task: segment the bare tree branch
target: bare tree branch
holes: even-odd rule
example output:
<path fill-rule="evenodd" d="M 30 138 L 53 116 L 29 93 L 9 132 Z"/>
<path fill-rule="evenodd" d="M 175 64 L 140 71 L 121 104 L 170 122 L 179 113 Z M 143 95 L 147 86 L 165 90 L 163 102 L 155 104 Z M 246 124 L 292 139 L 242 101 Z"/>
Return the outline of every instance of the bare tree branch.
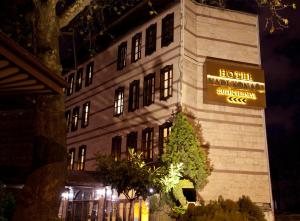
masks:
<path fill-rule="evenodd" d="M 71 20 L 75 18 L 75 16 L 79 14 L 84 8 L 90 4 L 92 0 L 77 0 L 60 16 L 59 20 L 59 24 L 60 28 L 62 28 L 68 25 Z"/>

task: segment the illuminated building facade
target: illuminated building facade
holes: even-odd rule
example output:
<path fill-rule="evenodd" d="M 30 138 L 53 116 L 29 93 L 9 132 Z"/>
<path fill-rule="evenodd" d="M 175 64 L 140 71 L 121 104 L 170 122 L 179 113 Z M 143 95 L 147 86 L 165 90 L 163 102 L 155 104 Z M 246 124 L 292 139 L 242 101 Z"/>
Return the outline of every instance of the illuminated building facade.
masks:
<path fill-rule="evenodd" d="M 164 149 L 164 142 L 170 131 L 171 124 L 168 120 L 178 107 L 191 112 L 202 126 L 203 144 L 209 147 L 209 157 L 213 165 L 213 170 L 208 183 L 200 194 L 205 201 L 217 199 L 221 195 L 225 198 L 236 200 L 243 195 L 247 195 L 265 210 L 268 220 L 273 220 L 272 199 L 269 170 L 264 111 L 265 103 L 265 94 L 264 75 L 261 69 L 258 20 L 256 15 L 216 8 L 182 0 L 174 4 L 154 18 L 117 39 L 106 49 L 65 76 L 70 85 L 66 92 L 66 117 L 68 124 L 67 144 L 69 151 L 69 167 L 75 173 L 95 170 L 95 153 L 112 155 L 115 159 L 127 157 L 129 147 L 142 152 L 146 160 L 155 162 Z M 96 213 L 103 214 L 105 202 L 98 197 L 95 187 L 86 181 L 85 188 L 91 188 L 89 199 L 97 199 L 95 204 L 86 205 L 86 212 L 90 218 Z M 126 220 L 126 204 L 119 203 L 116 209 L 112 202 L 110 209 L 110 216 L 118 216 Z M 62 211 L 62 217 L 69 208 L 66 202 L 66 211 Z M 80 188 L 75 186 L 72 190 L 77 189 L 78 194 Z M 101 188 L 97 191 L 102 193 L 105 189 Z"/>

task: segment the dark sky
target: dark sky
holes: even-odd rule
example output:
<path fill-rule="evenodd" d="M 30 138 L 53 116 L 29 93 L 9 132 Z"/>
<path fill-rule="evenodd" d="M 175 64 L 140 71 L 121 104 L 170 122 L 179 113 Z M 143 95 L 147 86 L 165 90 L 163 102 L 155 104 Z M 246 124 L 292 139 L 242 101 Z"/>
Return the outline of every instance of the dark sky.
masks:
<path fill-rule="evenodd" d="M 273 34 L 269 34 L 265 31 L 261 29 L 261 48 L 262 62 L 265 73 L 267 92 L 267 107 L 266 111 L 267 131 L 273 189 L 273 197 L 276 202 L 277 211 L 287 211 L 300 213 L 300 138 L 300 44 L 300 12 L 298 8 L 297 10 L 287 10 L 286 13 L 289 19 L 289 28 L 284 31 L 278 31 Z M 265 21 L 261 15 L 261 27 Z"/>

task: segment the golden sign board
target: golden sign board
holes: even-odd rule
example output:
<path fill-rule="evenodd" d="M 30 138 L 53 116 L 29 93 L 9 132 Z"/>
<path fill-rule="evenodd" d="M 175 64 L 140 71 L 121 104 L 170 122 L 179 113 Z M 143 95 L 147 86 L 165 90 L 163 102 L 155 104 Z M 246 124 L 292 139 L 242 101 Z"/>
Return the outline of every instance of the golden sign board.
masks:
<path fill-rule="evenodd" d="M 212 58 L 207 58 L 204 65 L 204 73 L 203 77 L 204 83 L 204 103 L 219 103 L 228 104 L 241 107 L 245 106 L 246 107 L 251 106 L 249 107 L 263 108 L 266 106 L 265 93 L 265 88 L 264 73 L 262 69 L 258 66 L 249 64 L 230 61 Z"/>

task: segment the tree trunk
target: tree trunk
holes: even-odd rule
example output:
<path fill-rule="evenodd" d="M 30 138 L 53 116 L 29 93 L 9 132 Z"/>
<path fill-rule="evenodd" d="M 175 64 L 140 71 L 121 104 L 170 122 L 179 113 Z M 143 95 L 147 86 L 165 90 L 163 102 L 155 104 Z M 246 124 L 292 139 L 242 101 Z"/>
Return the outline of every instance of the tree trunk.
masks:
<path fill-rule="evenodd" d="M 66 125 L 64 115 L 64 99 L 62 95 L 39 95 L 36 100 L 35 138 L 34 145 L 34 158 L 33 162 L 34 166 L 34 171 L 28 178 L 25 185 L 13 219 L 15 221 L 44 221 L 53 220 L 57 217 L 60 200 L 60 196 L 64 188 L 66 176 Z M 56 4 L 56 0 L 34 0 L 35 6 L 34 12 L 36 17 L 36 31 L 37 55 L 46 66 L 55 74 L 60 75 L 59 44 L 58 46 L 59 28 L 55 8 Z"/>

